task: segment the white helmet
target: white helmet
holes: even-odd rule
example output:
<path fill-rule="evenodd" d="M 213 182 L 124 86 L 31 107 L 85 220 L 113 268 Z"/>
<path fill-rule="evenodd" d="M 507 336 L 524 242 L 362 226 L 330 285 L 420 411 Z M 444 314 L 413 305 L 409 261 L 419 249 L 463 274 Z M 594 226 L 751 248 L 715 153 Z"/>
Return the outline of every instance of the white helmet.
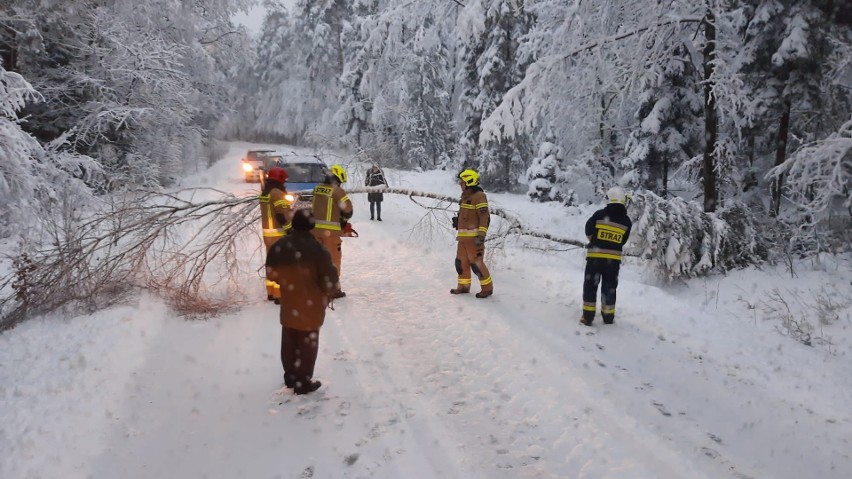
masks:
<path fill-rule="evenodd" d="M 614 186 L 607 191 L 606 196 L 608 203 L 613 203 L 626 204 L 626 200 L 627 196 L 625 191 L 622 187 L 618 186 Z"/>

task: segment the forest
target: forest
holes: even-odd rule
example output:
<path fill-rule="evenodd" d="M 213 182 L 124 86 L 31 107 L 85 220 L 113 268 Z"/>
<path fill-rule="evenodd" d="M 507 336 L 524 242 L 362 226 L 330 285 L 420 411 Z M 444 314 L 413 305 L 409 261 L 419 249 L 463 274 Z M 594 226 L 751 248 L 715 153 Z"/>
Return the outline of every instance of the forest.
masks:
<path fill-rule="evenodd" d="M 567 207 L 600 201 L 602 190 L 619 183 L 632 193 L 631 214 L 635 216 L 633 251 L 649 260 L 669 280 L 793 257 L 845 252 L 849 245 L 852 161 L 852 3 L 828 0 L 433 0 L 296 0 L 294 7 L 275 0 L 5 0 L 0 12 L 0 237 L 21 270 L 29 243 L 58 245 L 92 212 L 119 196 L 165 191 L 220 158 L 227 140 L 261 141 L 348 152 L 352 157 L 403 170 L 447 170 L 449 179 L 462 168 L 477 168 L 488 191 L 525 193 L 533 202 L 559 202 Z M 233 21 L 234 14 L 261 3 L 267 13 L 257 36 Z"/>

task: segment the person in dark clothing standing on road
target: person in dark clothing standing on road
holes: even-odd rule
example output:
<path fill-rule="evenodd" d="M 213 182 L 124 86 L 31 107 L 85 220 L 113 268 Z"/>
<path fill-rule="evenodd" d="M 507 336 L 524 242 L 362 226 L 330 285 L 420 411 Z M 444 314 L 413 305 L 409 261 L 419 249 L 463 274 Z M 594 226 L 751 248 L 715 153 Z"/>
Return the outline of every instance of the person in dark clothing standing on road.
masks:
<path fill-rule="evenodd" d="M 585 224 L 585 233 L 589 241 L 587 249 L 583 289 L 583 303 L 580 324 L 590 327 L 596 315 L 596 299 L 598 286 L 601 282 L 601 311 L 604 324 L 613 324 L 615 312 L 616 294 L 623 247 L 630 235 L 632 223 L 628 216 L 626 207 L 627 195 L 621 187 L 616 186 L 609 189 L 607 193 L 608 204 L 602 209 L 595 212 Z"/>
<path fill-rule="evenodd" d="M 310 232 L 316 224 L 310 209 L 299 209 L 293 213 L 290 233 L 276 242 L 270 250 L 266 262 L 267 274 L 281 285 L 280 322 L 282 326 L 281 351 L 281 360 L 284 371 L 285 386 L 294 389 L 295 394 L 306 394 L 317 390 L 322 383 L 312 380 L 318 351 L 319 331 L 324 322 L 326 309 L 333 295 L 339 288 L 337 270 L 328 251 Z"/>
<path fill-rule="evenodd" d="M 376 186 L 389 186 L 382 171 L 375 163 L 365 176 L 365 186 L 371 187 Z M 383 200 L 383 193 L 379 192 L 371 192 L 367 194 L 370 207 L 371 220 L 377 219 L 378 221 L 382 221 L 381 214 L 381 204 Z"/>

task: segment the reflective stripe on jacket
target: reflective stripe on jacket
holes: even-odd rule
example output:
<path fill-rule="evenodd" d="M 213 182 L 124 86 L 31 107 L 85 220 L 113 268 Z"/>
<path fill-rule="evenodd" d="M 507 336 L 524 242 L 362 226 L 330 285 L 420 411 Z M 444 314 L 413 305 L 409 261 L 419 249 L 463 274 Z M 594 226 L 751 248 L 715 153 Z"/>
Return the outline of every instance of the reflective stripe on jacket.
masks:
<path fill-rule="evenodd" d="M 314 188 L 313 192 L 312 207 L 316 224 L 316 229 L 331 231 L 334 234 L 341 235 L 341 219 L 348 220 L 353 215 L 353 206 L 347 194 L 341 187 L 332 185 L 327 183 L 321 183 Z"/>
<path fill-rule="evenodd" d="M 625 205 L 613 203 L 608 205 L 604 208 L 595 212 L 586 223 L 585 232 L 589 240 L 586 258 L 593 258 L 608 259 L 620 261 L 622 257 L 622 250 L 629 237 L 633 222 L 628 218 Z"/>
<path fill-rule="evenodd" d="M 463 192 L 459 204 L 457 238 L 467 238 L 486 235 L 490 222 L 490 216 L 486 194 L 479 186 L 466 188 Z"/>
<path fill-rule="evenodd" d="M 292 215 L 291 204 L 286 197 L 286 191 L 276 188 L 272 188 L 268 194 L 263 194 L 259 195 L 261 212 L 262 232 L 264 237 L 280 237 L 285 235 L 291 228 L 290 222 Z M 277 215 L 283 216 L 286 221 L 283 225 L 279 224 Z"/>

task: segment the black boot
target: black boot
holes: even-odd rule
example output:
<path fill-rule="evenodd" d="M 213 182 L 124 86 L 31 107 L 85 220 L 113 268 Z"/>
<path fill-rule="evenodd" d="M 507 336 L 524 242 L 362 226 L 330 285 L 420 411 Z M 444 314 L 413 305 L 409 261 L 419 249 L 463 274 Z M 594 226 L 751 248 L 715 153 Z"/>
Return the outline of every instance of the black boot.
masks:
<path fill-rule="evenodd" d="M 456 294 L 466 294 L 470 292 L 470 288 L 468 287 L 466 288 L 462 287 L 458 287 L 450 290 L 450 293 L 455 295 Z"/>
<path fill-rule="evenodd" d="M 321 381 L 310 381 L 305 384 L 301 382 L 297 381 L 294 388 L 294 393 L 298 395 L 308 394 L 315 391 L 321 387 Z"/>

